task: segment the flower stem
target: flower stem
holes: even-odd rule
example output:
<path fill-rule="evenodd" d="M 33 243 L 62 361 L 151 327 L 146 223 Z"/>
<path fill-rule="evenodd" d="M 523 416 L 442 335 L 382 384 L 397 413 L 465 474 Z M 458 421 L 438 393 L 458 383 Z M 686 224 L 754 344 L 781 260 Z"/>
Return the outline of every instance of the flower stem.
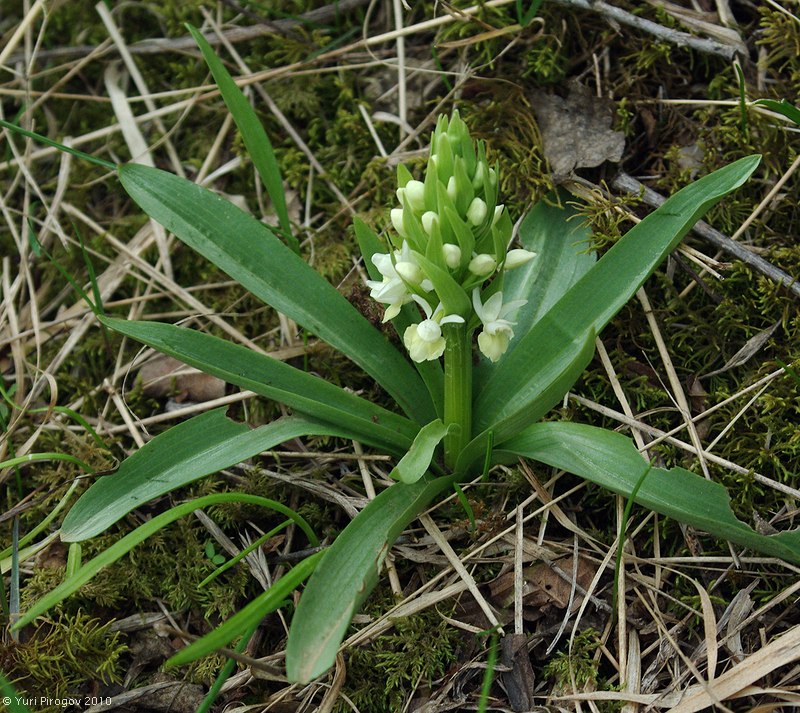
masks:
<path fill-rule="evenodd" d="M 444 357 L 444 424 L 458 426 L 444 438 L 445 464 L 448 469 L 453 470 L 459 455 L 471 439 L 472 423 L 472 355 L 470 333 L 464 324 L 448 324 L 442 326 L 446 343 Z"/>

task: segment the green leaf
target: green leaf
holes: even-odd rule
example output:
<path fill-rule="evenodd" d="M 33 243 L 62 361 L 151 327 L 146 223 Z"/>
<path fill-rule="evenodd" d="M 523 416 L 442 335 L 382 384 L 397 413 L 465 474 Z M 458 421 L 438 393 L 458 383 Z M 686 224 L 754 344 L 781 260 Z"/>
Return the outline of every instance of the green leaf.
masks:
<path fill-rule="evenodd" d="M 699 217 L 725 195 L 741 185 L 757 167 L 760 156 L 750 156 L 730 164 L 682 189 L 632 229 L 562 296 L 554 306 L 521 338 L 513 351 L 505 356 L 490 373 L 474 402 L 475 426 L 477 431 L 487 430 L 538 397 L 538 391 L 548 386 L 533 385 L 538 373 L 552 370 L 552 358 L 564 359 L 571 343 L 576 351 L 583 348 L 586 334 L 599 332 L 630 298 L 667 255 L 673 250 Z"/>
<path fill-rule="evenodd" d="M 31 607 L 13 626 L 17 629 L 23 627 L 78 590 L 104 568 L 115 562 L 139 544 L 165 526 L 197 509 L 224 503 L 239 502 L 269 508 L 289 517 L 305 532 L 314 546 L 319 543 L 305 520 L 292 510 L 278 502 L 254 495 L 239 493 L 218 493 L 188 501 L 154 517 L 128 534 L 86 563 L 72 576 L 36 601 Z"/>
<path fill-rule="evenodd" d="M 526 264 L 504 273 L 503 293 L 505 302 L 522 299 L 529 301 L 517 314 L 514 330 L 516 337 L 510 341 L 508 353 L 515 349 L 520 339 L 596 262 L 596 253 L 587 251 L 590 246 L 591 232 L 585 220 L 578 216 L 577 211 L 566 203 L 567 195 L 551 195 L 536 204 L 523 220 L 519 228 L 519 241 L 524 249 L 537 253 L 537 257 Z M 560 200 L 562 205 L 553 203 Z"/>
<path fill-rule="evenodd" d="M 426 476 L 412 485 L 398 483 L 383 491 L 358 514 L 332 544 L 305 588 L 292 621 L 286 651 L 287 676 L 292 681 L 305 683 L 325 672 L 334 662 L 337 650 L 356 610 L 367 597 L 377 583 L 382 563 L 392 544 L 409 523 L 443 491 L 451 488 L 456 476 L 433 478 Z"/>
<path fill-rule="evenodd" d="M 81 541 L 96 536 L 137 507 L 159 496 L 200 478 L 241 462 L 290 439 L 303 435 L 331 435 L 335 429 L 297 417 L 284 418 L 252 430 L 245 424 L 235 422 L 225 417 L 225 409 L 217 409 L 192 418 L 169 429 L 151 440 L 122 463 L 117 471 L 94 482 L 69 511 L 62 524 L 61 539 L 66 542 Z"/>
<path fill-rule="evenodd" d="M 331 285 L 288 248 L 264 225 L 219 196 L 183 178 L 144 165 L 128 164 L 119 168 L 119 178 L 124 188 L 146 213 L 225 272 L 253 294 L 324 340 L 350 358 L 378 382 L 412 418 L 422 425 L 435 419 L 434 408 L 421 379 L 404 357 Z"/>
<path fill-rule="evenodd" d="M 418 431 L 418 426 L 409 420 L 342 389 L 320 378 L 304 372 L 280 361 L 252 351 L 244 347 L 201 332 L 158 322 L 141 322 L 101 318 L 102 323 L 117 331 L 214 376 L 284 404 L 319 421 L 323 421 L 333 425 L 337 432 L 391 452 L 399 453 L 407 449 Z"/>
<path fill-rule="evenodd" d="M 390 475 L 396 478 L 403 483 L 408 484 L 414 483 L 421 479 L 430 466 L 433 459 L 436 448 L 449 431 L 450 427 L 444 425 L 442 421 L 437 419 L 421 429 L 415 438 L 411 447 L 401 459 Z"/>
<path fill-rule="evenodd" d="M 248 100 L 236 84 L 219 58 L 201 33 L 188 23 L 186 26 L 198 45 L 226 104 L 241 134 L 246 148 L 273 204 L 284 237 L 289 247 L 296 253 L 300 252 L 298 240 L 293 233 L 288 214 L 280 169 L 270 141 Z"/>
<path fill-rule="evenodd" d="M 753 102 L 756 105 L 764 106 L 771 110 L 784 116 L 800 126 L 800 110 L 785 99 L 779 101 L 768 99 L 760 99 Z"/>
<path fill-rule="evenodd" d="M 582 424 L 563 422 L 543 422 L 532 426 L 501 446 L 505 455 L 527 457 L 575 474 L 625 497 L 633 495 L 636 503 L 654 511 L 726 540 L 796 564 L 800 564 L 800 529 L 767 536 L 760 534 L 735 517 L 730 507 L 730 498 L 724 486 L 678 467 L 667 470 L 651 467 L 637 493 L 634 487 L 649 467 L 630 440 L 618 433 Z"/>
<path fill-rule="evenodd" d="M 304 559 L 280 578 L 268 589 L 226 621 L 211 632 L 186 647 L 166 661 L 166 668 L 187 664 L 228 645 L 231 641 L 245 632 L 254 624 L 258 623 L 269 613 L 280 607 L 295 588 L 311 575 L 326 551 L 323 550 Z"/>

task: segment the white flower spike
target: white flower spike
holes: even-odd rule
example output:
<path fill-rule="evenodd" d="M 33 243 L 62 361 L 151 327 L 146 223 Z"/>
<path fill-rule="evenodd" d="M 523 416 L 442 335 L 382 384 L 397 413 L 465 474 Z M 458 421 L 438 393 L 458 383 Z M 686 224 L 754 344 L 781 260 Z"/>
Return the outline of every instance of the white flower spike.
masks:
<path fill-rule="evenodd" d="M 417 295 L 412 295 L 412 299 L 420 305 L 425 313 L 426 319 L 418 324 L 412 324 L 405 330 L 403 338 L 406 347 L 413 361 L 420 362 L 438 359 L 445 351 L 445 339 L 442 335 L 441 325 L 448 323 L 463 323 L 464 319 L 458 315 L 450 315 L 444 316 L 441 304 L 433 311 L 428 302 Z"/>
<path fill-rule="evenodd" d="M 515 323 L 504 318 L 526 304 L 528 300 L 514 300 L 506 304 L 502 302 L 502 292 L 498 292 L 487 299 L 485 303 L 481 303 L 480 289 L 476 287 L 473 291 L 473 306 L 483 325 L 483 330 L 478 337 L 478 345 L 481 352 L 493 362 L 497 362 L 506 351 L 510 341 L 514 334 L 512 327 Z"/>

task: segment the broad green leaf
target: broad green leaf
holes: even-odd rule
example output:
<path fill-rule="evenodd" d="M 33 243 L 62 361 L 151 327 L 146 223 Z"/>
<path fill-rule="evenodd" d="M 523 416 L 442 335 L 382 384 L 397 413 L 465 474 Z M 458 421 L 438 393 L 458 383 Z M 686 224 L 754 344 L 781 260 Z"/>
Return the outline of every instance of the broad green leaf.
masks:
<path fill-rule="evenodd" d="M 409 523 L 441 493 L 455 482 L 455 476 L 432 478 L 426 476 L 412 485 L 398 483 L 383 491 L 362 510 L 337 538 L 328 550 L 305 588 L 292 621 L 286 651 L 287 676 L 292 681 L 305 683 L 324 673 L 334 662 L 336 653 L 356 610 L 367 597 L 377 583 L 382 563 L 392 544 Z"/>
<path fill-rule="evenodd" d="M 534 206 L 521 223 L 518 237 L 523 248 L 537 253 L 537 257 L 526 264 L 505 273 L 503 287 L 504 302 L 522 299 L 529 301 L 518 313 L 514 329 L 515 337 L 509 344 L 509 352 L 516 348 L 520 338 L 595 264 L 597 258 L 595 252 L 588 252 L 591 232 L 584 219 L 578 216 L 577 211 L 566 203 L 567 194 L 548 196 L 551 201 L 561 200 L 562 205 L 541 201 Z"/>
<path fill-rule="evenodd" d="M 487 430 L 524 406 L 525 401 L 536 399 L 541 386 L 531 387 L 538 374 L 551 369 L 550 359 L 564 357 L 564 350 L 571 342 L 576 350 L 582 348 L 584 341 L 581 337 L 593 331 L 597 334 L 622 307 L 668 254 L 673 250 L 695 222 L 724 196 L 742 184 L 756 168 L 761 157 L 750 156 L 730 164 L 682 189 L 632 229 L 562 296 L 554 306 L 521 338 L 513 351 L 505 356 L 490 373 L 474 403 L 476 431 Z"/>
<path fill-rule="evenodd" d="M 679 467 L 668 470 L 651 467 L 634 498 L 638 504 L 720 538 L 796 564 L 800 564 L 800 529 L 772 535 L 762 535 L 735 517 L 730 507 L 730 497 L 723 486 Z M 563 422 L 542 422 L 532 426 L 501 446 L 504 454 L 527 457 L 570 472 L 626 497 L 630 496 L 640 478 L 649 467 L 630 440 L 621 434 L 582 424 Z"/>
<path fill-rule="evenodd" d="M 137 164 L 120 166 L 118 173 L 123 187 L 145 212 L 184 242 L 216 265 L 253 294 L 324 340 L 350 358 L 378 382 L 412 418 L 422 425 L 435 419 L 435 410 L 421 379 L 404 357 L 330 284 L 288 248 L 264 225 L 219 196 L 187 180 L 160 170 Z"/>
<path fill-rule="evenodd" d="M 163 513 L 159 514 L 116 542 L 89 561 L 82 565 L 74 575 L 36 601 L 26 613 L 15 623 L 14 629 L 23 627 L 78 590 L 104 568 L 115 562 L 139 544 L 162 528 L 199 508 L 226 503 L 239 502 L 269 508 L 290 518 L 305 532 L 312 544 L 316 546 L 318 542 L 313 532 L 305 520 L 292 510 L 278 502 L 259 496 L 240 493 L 219 493 L 202 497 L 180 504 Z"/>
<path fill-rule="evenodd" d="M 419 428 L 413 422 L 312 375 L 277 360 L 213 336 L 198 331 L 157 322 L 142 322 L 103 318 L 101 322 L 113 329 L 214 376 L 284 404 L 317 420 L 332 424 L 337 432 L 371 445 L 397 453 L 408 448 Z"/>
<path fill-rule="evenodd" d="M 541 348 L 543 368 L 531 376 L 525 387 L 510 398 L 503 417 L 497 420 L 493 425 L 477 435 L 460 453 L 456 466 L 456 472 L 467 474 L 484 465 L 486 451 L 490 444 L 499 445 L 540 419 L 558 403 L 588 365 L 593 357 L 595 334 L 591 333 L 570 343 L 564 339 L 555 339 L 543 343 Z"/>
<path fill-rule="evenodd" d="M 326 551 L 324 550 L 307 557 L 276 581 L 272 586 L 214 630 L 183 649 L 166 661 L 166 667 L 183 665 L 216 651 L 228 645 L 232 640 L 246 632 L 250 627 L 259 622 L 269 613 L 281 606 L 294 589 L 310 576 Z"/>
<path fill-rule="evenodd" d="M 287 209 L 280 170 L 269 138 L 247 99 L 231 77 L 224 65 L 201 33 L 191 24 L 186 25 L 198 45 L 226 104 L 238 128 L 251 159 L 263 182 L 279 220 L 280 227 L 289 247 L 299 255 L 299 243 L 292 231 Z"/>
<path fill-rule="evenodd" d="M 357 217 L 353 221 L 356 236 L 368 275 L 373 280 L 380 281 L 382 276 L 372 261 L 372 256 L 376 254 L 382 254 L 386 253 L 386 248 L 373 230 Z M 412 363 L 424 381 L 439 418 L 443 417 L 443 371 L 439 359 Z M 415 321 L 414 316 L 420 314 L 416 305 L 405 305 L 398 316 L 391 320 L 393 327 L 401 340 L 407 327 Z"/>
<path fill-rule="evenodd" d="M 445 426 L 441 420 L 438 419 L 420 429 L 411 447 L 398 463 L 391 474 L 401 482 L 407 484 L 412 484 L 420 480 L 430 466 L 433 459 L 436 448 L 449 431 L 449 427 Z"/>
<path fill-rule="evenodd" d="M 100 478 L 84 493 L 66 515 L 61 530 L 61 539 L 65 542 L 81 541 L 96 536 L 137 507 L 157 497 L 200 478 L 241 462 L 290 439 L 303 435 L 337 435 L 334 428 L 299 417 L 286 417 L 252 430 L 246 424 L 234 422 L 225 416 L 225 409 L 217 409 L 194 417 L 169 429 L 155 437 L 123 462 L 115 473 Z"/>

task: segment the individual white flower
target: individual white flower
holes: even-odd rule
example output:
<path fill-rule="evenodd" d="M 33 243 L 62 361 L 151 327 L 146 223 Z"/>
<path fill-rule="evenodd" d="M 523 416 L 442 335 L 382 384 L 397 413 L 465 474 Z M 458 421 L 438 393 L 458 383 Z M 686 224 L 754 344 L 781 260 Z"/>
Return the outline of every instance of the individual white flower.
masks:
<path fill-rule="evenodd" d="M 450 269 L 455 269 L 459 267 L 462 253 L 459 246 L 451 243 L 445 243 L 442 247 L 443 254 L 445 262 Z"/>
<path fill-rule="evenodd" d="M 473 226 L 477 226 L 483 223 L 486 217 L 488 210 L 486 203 L 480 197 L 475 197 L 468 207 L 466 217 Z"/>
<path fill-rule="evenodd" d="M 425 291 L 430 291 L 433 287 L 431 282 L 424 278 L 424 274 L 418 264 L 408 243 L 404 240 L 401 250 L 393 253 L 394 261 L 389 254 L 375 254 L 371 257 L 373 263 L 382 275 L 382 281 L 367 280 L 366 284 L 371 289 L 370 296 L 377 301 L 388 305 L 384 315 L 383 323 L 397 316 L 403 305 L 411 301 L 412 296 L 408 288 L 407 282 L 418 286 Z"/>
<path fill-rule="evenodd" d="M 502 291 L 495 293 L 482 304 L 480 296 L 480 289 L 476 287 L 473 291 L 473 306 L 476 314 L 483 324 L 483 330 L 478 337 L 478 345 L 481 352 L 494 363 L 506 352 L 510 341 L 514 334 L 512 327 L 515 323 L 504 318 L 527 303 L 527 300 L 515 300 L 503 305 Z"/>
<path fill-rule="evenodd" d="M 492 274 L 497 267 L 497 262 L 493 255 L 483 253 L 485 254 L 474 254 L 468 266 L 469 271 L 475 275 L 481 277 L 486 277 Z"/>
<path fill-rule="evenodd" d="M 537 252 L 530 251 L 523 249 L 513 249 L 508 251 L 504 265 L 505 270 L 513 269 L 527 263 L 532 260 L 537 256 Z"/>
<path fill-rule="evenodd" d="M 405 331 L 403 337 L 404 343 L 409 352 L 410 357 L 416 362 L 420 362 L 438 359 L 444 352 L 446 343 L 441 331 L 441 325 L 448 323 L 464 323 L 464 318 L 458 315 L 444 315 L 441 303 L 433 311 L 428 302 L 417 295 L 411 297 L 421 306 L 427 318 L 420 323 L 410 325 Z"/>

